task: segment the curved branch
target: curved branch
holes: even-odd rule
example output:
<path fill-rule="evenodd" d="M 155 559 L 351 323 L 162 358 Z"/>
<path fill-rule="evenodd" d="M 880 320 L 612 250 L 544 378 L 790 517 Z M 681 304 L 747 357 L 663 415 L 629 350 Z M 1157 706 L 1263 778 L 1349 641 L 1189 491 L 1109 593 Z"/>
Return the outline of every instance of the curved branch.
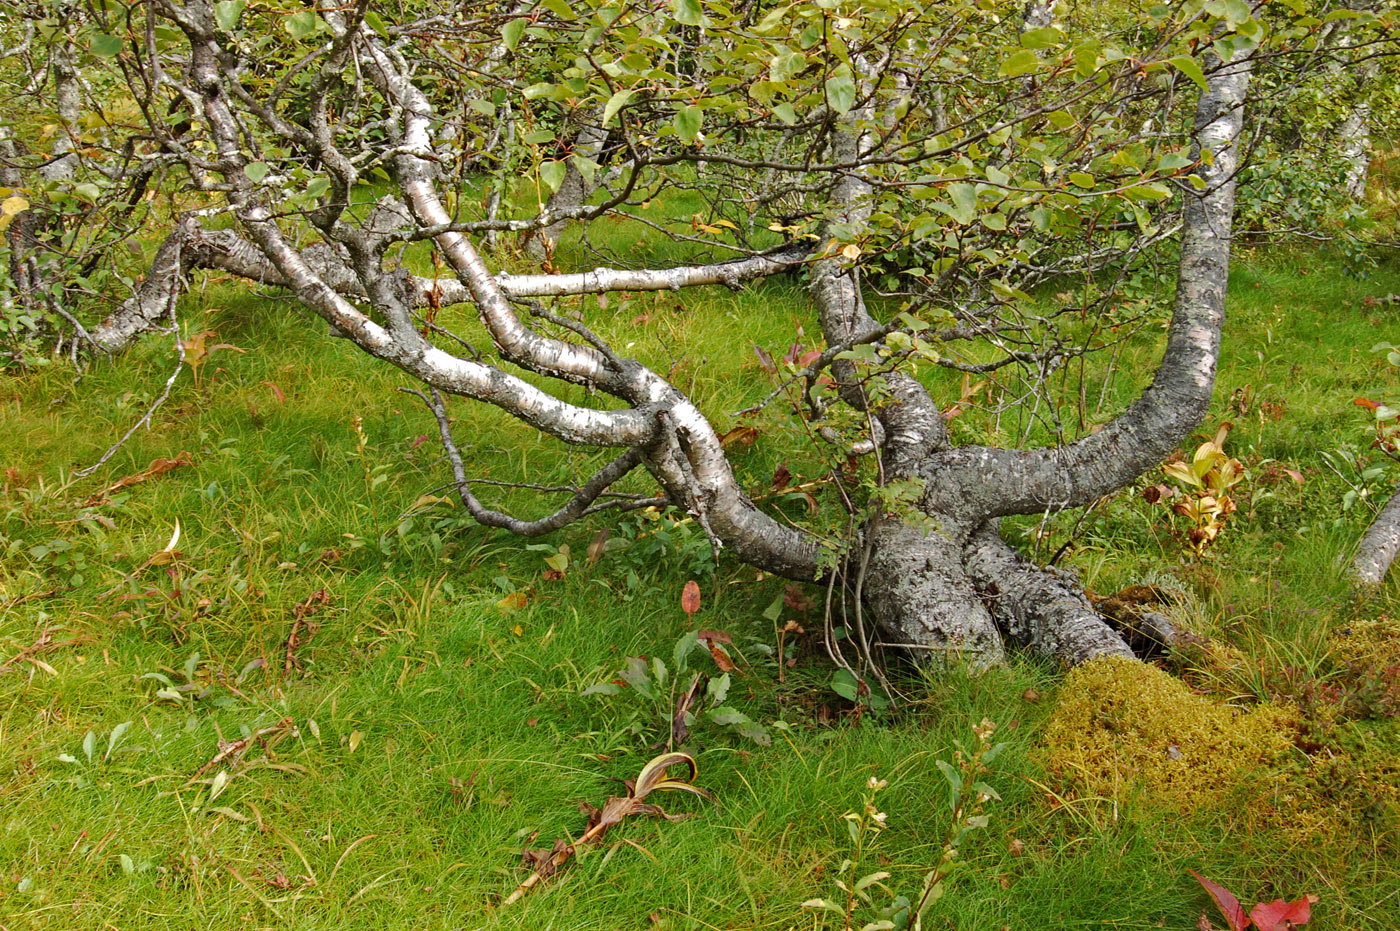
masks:
<path fill-rule="evenodd" d="M 610 486 L 641 464 L 642 458 L 638 449 L 629 449 L 598 472 L 576 490 L 569 502 L 551 514 L 535 520 L 524 520 L 484 507 L 472 492 L 459 449 L 452 438 L 450 425 L 441 395 L 436 389 L 431 389 L 431 399 L 415 389 L 401 389 L 422 399 L 432 411 L 438 423 L 441 440 L 452 468 L 459 497 L 469 514 L 482 525 L 505 529 L 524 537 L 537 537 L 561 528 L 584 516 L 605 509 L 638 504 L 634 501 L 610 501 L 600 505 L 593 504 Z"/>
<path fill-rule="evenodd" d="M 1251 70 L 1250 58 L 1214 67 L 1197 105 L 1195 131 L 1204 189 L 1199 195 L 1185 194 L 1184 222 L 1176 298 L 1165 354 L 1151 385 L 1123 414 L 1096 433 L 1067 446 L 1023 451 L 971 446 L 948 450 L 934 457 L 926 474 L 961 477 L 962 481 L 935 483 L 965 498 L 945 503 L 956 512 L 994 517 L 1085 504 L 1124 485 L 1164 459 L 1205 418 L 1212 394 L 1224 315 L 1237 161 L 1236 149 Z"/>

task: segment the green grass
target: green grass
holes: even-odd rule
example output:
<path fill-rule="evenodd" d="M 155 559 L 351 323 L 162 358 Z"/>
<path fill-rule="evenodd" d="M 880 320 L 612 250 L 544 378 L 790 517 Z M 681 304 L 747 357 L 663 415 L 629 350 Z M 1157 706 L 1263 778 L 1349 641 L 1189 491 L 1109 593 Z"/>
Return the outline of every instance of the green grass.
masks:
<path fill-rule="evenodd" d="M 1040 663 L 1016 656 L 1009 668 L 980 677 L 900 671 L 915 703 L 884 720 L 855 714 L 825 686 L 831 674 L 818 647 L 807 643 L 781 685 L 757 645 L 774 641 L 763 611 L 784 589 L 780 582 L 727 562 L 704 583 L 697 625 L 725 629 L 750 660 L 729 701 L 761 722 L 786 721 L 766 749 L 713 729 L 696 732 L 699 782 L 717 795 L 713 805 L 683 796 L 659 800 L 691 820 L 629 822 L 520 904 L 495 906 L 524 875 L 518 856 L 528 837 L 543 846 L 584 826 L 580 801 L 599 804 L 650 757 L 654 736 L 638 704 L 580 693 L 634 655 L 667 656 L 688 622 L 678 607 L 681 586 L 707 550 L 692 527 L 677 528 L 664 553 L 650 539 L 610 552 L 595 567 L 579 559 L 604 519 L 570 529 L 548 541 L 568 544 L 576 559 L 563 581 L 543 579 L 545 553 L 463 521 L 458 512 L 432 507 L 400 519 L 447 479 L 430 418 L 415 399 L 395 392 L 402 378 L 341 343 L 285 302 L 213 285 L 184 308 L 191 328 L 207 325 L 247 352 L 210 357 L 201 391 L 184 374 L 149 431 L 141 431 L 92 479 L 72 480 L 147 407 L 172 364 L 168 345 L 149 339 L 118 365 L 97 362 L 79 381 L 59 365 L 5 383 L 0 407 L 0 924 L 7 928 L 823 928 L 819 916 L 797 906 L 836 891 L 831 881 L 849 847 L 842 819 L 873 774 L 890 781 L 880 800 L 890 819 L 868 868 L 888 870 L 890 887 L 913 894 L 947 830 L 947 787 L 936 767 L 985 715 L 1008 743 L 989 780 L 1002 796 L 925 927 L 973 929 L 1192 928 L 1207 902 L 1188 865 L 1255 897 L 1322 895 L 1314 926 L 1388 929 L 1400 904 L 1396 810 L 1364 805 L 1365 779 L 1311 788 L 1348 817 L 1302 843 L 1247 788 L 1169 812 L 1127 789 L 1116 801 L 1077 797 L 1064 775 L 1046 771 L 1039 726 L 1053 709 L 1058 675 Z M 1339 564 L 1388 490 L 1389 478 L 1362 483 L 1369 496 L 1344 513 L 1346 484 L 1321 458 L 1324 450 L 1368 451 L 1358 396 L 1400 400 L 1398 372 L 1366 350 L 1388 333 L 1393 305 L 1366 306 L 1362 299 L 1400 291 L 1400 270 L 1392 265 L 1359 282 L 1333 270 L 1324 255 L 1261 252 L 1238 261 L 1213 424 L 1227 416 L 1238 423 L 1229 447 L 1255 470 L 1227 532 L 1199 568 L 1184 563 L 1163 512 L 1126 490 L 1076 527 L 1076 514 L 1049 523 L 1051 553 L 1075 533 L 1068 557 L 1097 591 L 1139 581 L 1150 571 L 1176 571 L 1194 590 L 1201 631 L 1239 649 L 1235 668 L 1185 668 L 1196 687 L 1250 703 L 1276 692 L 1286 668 L 1345 682 L 1327 632 L 1400 606 L 1393 581 L 1375 599 L 1351 601 Z M 773 351 L 810 317 L 799 283 L 580 302 L 589 324 L 661 370 L 672 370 L 723 430 L 769 387 L 739 331 Z M 564 481 L 601 457 L 572 456 L 493 411 L 459 402 L 451 408 L 475 475 L 542 482 Z M 1400 752 L 1396 720 L 1340 722 L 1325 749 L 1298 750 L 1298 759 L 1255 777 L 1254 788 L 1287 790 L 1315 780 L 1304 753 L 1345 752 L 1365 776 Z M 777 410 L 763 417 L 760 442 L 736 461 L 741 481 L 763 488 L 777 463 L 818 475 L 820 464 Z M 297 729 L 270 750 L 259 745 L 194 780 L 220 745 L 291 718 Z M 1108 407 L 1132 395 L 1159 350 L 1147 339 L 1125 348 Z M 323 588 L 333 602 L 313 615 L 315 634 L 295 651 L 301 668 L 282 670 L 297 605 Z M 188 450 L 192 464 L 113 494 L 108 504 L 83 503 L 117 478 Z M 157 672 L 179 686 L 189 659 L 207 695 L 158 698 Z M 173 566 L 145 565 L 180 520 L 180 557 Z M 537 514 L 544 506 L 532 493 L 503 490 L 493 500 Z M 1267 458 L 1306 476 L 1303 488 L 1265 479 Z M 506 590 L 524 591 L 527 607 L 507 615 L 498 605 Z M 1229 410 L 1235 389 L 1252 391 L 1248 414 Z M 109 734 L 131 723 L 108 755 Z"/>

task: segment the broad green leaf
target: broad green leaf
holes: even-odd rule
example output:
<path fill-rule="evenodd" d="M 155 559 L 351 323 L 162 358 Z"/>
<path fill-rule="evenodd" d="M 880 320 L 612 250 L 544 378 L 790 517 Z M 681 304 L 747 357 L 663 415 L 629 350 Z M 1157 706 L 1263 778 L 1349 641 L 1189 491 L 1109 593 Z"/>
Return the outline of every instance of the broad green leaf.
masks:
<path fill-rule="evenodd" d="M 791 104 L 785 102 L 779 104 L 773 108 L 773 114 L 781 121 L 789 125 L 797 123 L 797 115 Z"/>
<path fill-rule="evenodd" d="M 317 30 L 321 24 L 319 17 L 311 10 L 303 10 L 287 18 L 284 23 L 284 28 L 291 37 L 298 40 L 305 38 Z"/>
<path fill-rule="evenodd" d="M 703 10 L 698 0 L 673 0 L 673 6 L 675 19 L 684 25 L 697 26 L 701 24 L 704 18 Z"/>
<path fill-rule="evenodd" d="M 965 183 L 955 183 L 948 185 L 947 191 L 953 202 L 953 206 L 950 210 L 944 205 L 938 203 L 933 206 L 941 208 L 958 222 L 965 225 L 972 222 L 976 214 L 976 190 L 973 185 Z"/>
<path fill-rule="evenodd" d="M 548 161 L 541 164 L 539 173 L 541 181 L 548 187 L 551 193 L 558 191 L 564 180 L 567 170 L 567 162 L 559 161 Z"/>
<path fill-rule="evenodd" d="M 104 58 L 114 57 L 120 53 L 124 46 L 123 40 L 117 36 L 101 33 L 95 33 L 89 43 L 89 51 L 94 55 Z"/>
<path fill-rule="evenodd" d="M 843 114 L 847 112 L 853 107 L 856 96 L 856 86 L 851 72 L 848 66 L 842 65 L 825 82 L 825 92 L 828 105 L 837 112 Z"/>
<path fill-rule="evenodd" d="M 687 106 L 676 111 L 673 121 L 673 126 L 678 137 L 686 142 L 693 142 L 699 135 L 703 122 L 703 111 L 698 106 Z"/>
<path fill-rule="evenodd" d="M 1161 173 L 1171 173 L 1189 166 L 1194 163 L 1188 156 L 1177 153 L 1169 153 L 1162 156 L 1158 164 L 1158 171 Z"/>
<path fill-rule="evenodd" d="M 1064 33 L 1057 27 L 1053 25 L 1035 29 L 1028 30 L 1020 35 L 1020 44 L 1027 49 L 1037 49 L 1041 50 L 1053 47 L 1061 43 L 1064 38 Z"/>
<path fill-rule="evenodd" d="M 326 193 L 330 186 L 329 180 L 323 177 L 314 178 L 307 186 L 306 193 L 313 198 L 317 198 Z"/>
<path fill-rule="evenodd" d="M 1086 189 L 1090 189 L 1094 187 L 1096 182 L 1094 176 L 1091 174 L 1080 172 L 1074 172 L 1069 175 L 1069 179 L 1071 183 L 1078 187 Z"/>
<path fill-rule="evenodd" d="M 363 20 L 366 25 L 382 38 L 388 40 L 390 37 L 387 25 L 382 16 L 376 11 L 371 9 L 366 11 L 364 15 Z"/>
<path fill-rule="evenodd" d="M 244 173 L 247 178 L 255 183 L 260 182 L 268 175 L 270 168 L 265 162 L 257 161 L 259 162 L 251 162 L 244 166 Z"/>
<path fill-rule="evenodd" d="M 1039 61 L 1033 51 L 1028 48 L 1019 50 L 1011 55 L 1002 62 L 998 70 L 999 75 L 1005 77 L 1019 76 L 1033 72 L 1039 67 Z"/>
<path fill-rule="evenodd" d="M 1168 59 L 1169 64 L 1182 74 L 1194 81 L 1203 91 L 1207 90 L 1207 84 L 1204 73 L 1196 60 L 1187 54 Z"/>
<path fill-rule="evenodd" d="M 87 759 L 90 763 L 96 750 L 97 736 L 94 731 L 89 730 L 84 737 L 82 744 L 82 748 Z"/>
<path fill-rule="evenodd" d="M 576 14 L 565 0 L 542 0 L 541 5 L 552 12 L 561 19 L 566 20 L 573 20 Z"/>
<path fill-rule="evenodd" d="M 697 631 L 691 630 L 683 634 L 676 644 L 673 650 L 673 666 L 678 676 L 684 673 L 688 668 L 689 655 L 698 645 Z"/>
<path fill-rule="evenodd" d="M 602 123 L 605 127 L 622 107 L 628 103 L 633 94 L 632 89 L 624 89 L 614 93 L 606 103 L 602 118 Z"/>
<path fill-rule="evenodd" d="M 587 184 L 592 185 L 597 171 L 600 166 L 596 161 L 580 154 L 575 154 L 570 157 L 569 161 L 575 168 L 583 178 Z"/>
<path fill-rule="evenodd" d="M 504 43 L 509 50 L 515 50 L 527 24 L 525 18 L 516 18 L 508 21 L 501 27 L 501 32 Z"/>
<path fill-rule="evenodd" d="M 856 703 L 859 693 L 859 680 L 847 669 L 838 669 L 834 674 L 830 684 L 833 691 L 846 700 Z"/>
<path fill-rule="evenodd" d="M 231 32 L 237 27 L 241 16 L 246 6 L 246 0 L 221 0 L 214 5 L 215 21 L 219 28 L 226 32 Z"/>

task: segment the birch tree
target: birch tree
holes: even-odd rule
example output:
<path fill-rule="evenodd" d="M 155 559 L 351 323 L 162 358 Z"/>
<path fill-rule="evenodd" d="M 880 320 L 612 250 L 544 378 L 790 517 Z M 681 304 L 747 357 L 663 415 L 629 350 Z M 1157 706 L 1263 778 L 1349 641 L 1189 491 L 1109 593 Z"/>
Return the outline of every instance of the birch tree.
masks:
<path fill-rule="evenodd" d="M 959 0 L 925 6 L 893 0 L 788 4 L 585 0 L 481 5 L 112 0 L 87 6 L 68 46 L 100 75 L 85 105 L 101 135 L 62 152 L 77 177 L 101 175 L 101 203 L 124 203 L 136 178 L 158 177 L 183 205 L 143 278 L 86 338 L 93 352 L 113 353 L 174 318 L 180 293 L 201 269 L 285 289 L 336 334 L 409 376 L 435 419 L 462 506 L 479 523 L 529 537 L 549 533 L 600 510 L 664 503 L 691 514 L 719 553 L 788 579 L 822 583 L 852 611 L 853 664 L 866 668 L 880 643 L 987 665 L 1002 661 L 1006 639 L 1069 663 L 1133 652 L 1126 638 L 1094 610 L 1074 576 L 1030 561 L 1001 537 L 1002 518 L 1089 506 L 1161 463 L 1204 419 L 1211 399 L 1223 325 L 1237 174 L 1246 143 L 1251 75 L 1310 67 L 1328 15 L 1302 0 L 1256 8 L 1241 0 L 1083 11 L 1036 3 L 1029 9 Z M 681 386 L 550 304 L 566 296 L 745 285 L 780 272 L 806 276 L 821 346 L 774 368 L 771 403 L 789 403 L 838 466 L 830 476 L 838 534 L 781 518 L 742 488 L 714 420 Z M 612 453 L 553 513 L 527 518 L 485 504 L 447 410 L 448 398 L 493 406 L 564 444 Z M 1159 362 L 1137 399 L 1098 422 L 1066 417 L 1052 378 L 1086 356 L 1153 333 L 1166 324 Z M 542 270 L 503 270 L 511 242 L 556 242 L 604 220 L 624 220 L 693 248 L 694 262 L 668 267 L 588 267 L 586 245 Z M 949 420 L 969 400 L 939 396 L 937 371 L 1001 380 L 1000 406 L 1031 425 L 1012 444 L 959 435 Z M 1167 257 L 1175 264 L 1160 304 L 1121 300 L 1129 272 Z M 471 308 L 490 343 L 474 347 L 435 316 L 455 304 Z M 1086 287 L 1076 306 L 1047 309 L 1041 294 L 1069 275 Z M 419 276 L 398 257 L 411 246 L 430 245 L 443 271 Z M 704 211 L 660 218 L 648 206 L 698 196 Z M 642 471 L 655 490 L 643 498 L 615 496 L 618 481 Z M 123 122 L 100 87 L 130 95 Z M 586 386 L 591 402 L 551 386 Z M 1385 12 L 1356 14 L 1383 29 Z"/>

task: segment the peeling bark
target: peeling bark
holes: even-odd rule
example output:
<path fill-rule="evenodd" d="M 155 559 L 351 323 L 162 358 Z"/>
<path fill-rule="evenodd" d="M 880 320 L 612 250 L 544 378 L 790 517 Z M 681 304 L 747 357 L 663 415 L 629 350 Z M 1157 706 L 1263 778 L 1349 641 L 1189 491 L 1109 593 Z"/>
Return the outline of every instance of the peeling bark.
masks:
<path fill-rule="evenodd" d="M 974 533 L 964 552 L 968 571 L 990 603 L 997 622 L 1008 634 L 1034 652 L 1074 664 L 1102 656 L 1134 657 L 1132 650 L 1092 607 L 1084 593 L 1082 584 L 1074 574 L 1051 567 L 1038 567 L 1024 558 L 1002 540 L 994 522 L 988 522 Z"/>
<path fill-rule="evenodd" d="M 1382 582 L 1400 550 L 1400 491 L 1396 491 L 1387 502 L 1363 536 L 1352 564 L 1352 572 L 1357 581 L 1364 585 L 1375 586 Z"/>

